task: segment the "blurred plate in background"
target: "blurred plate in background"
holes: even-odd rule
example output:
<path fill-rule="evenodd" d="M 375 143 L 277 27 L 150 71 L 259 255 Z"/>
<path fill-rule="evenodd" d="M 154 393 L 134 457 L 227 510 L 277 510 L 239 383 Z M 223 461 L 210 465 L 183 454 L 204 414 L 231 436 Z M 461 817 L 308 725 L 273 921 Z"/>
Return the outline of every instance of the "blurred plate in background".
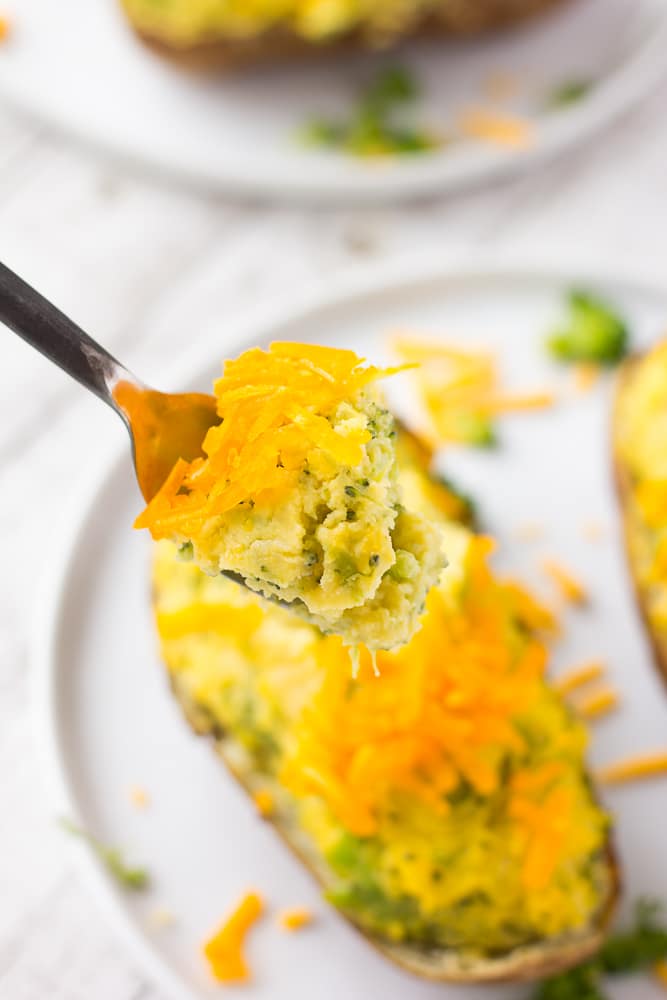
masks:
<path fill-rule="evenodd" d="M 326 202 L 389 200 L 443 192 L 526 168 L 582 140 L 647 93 L 663 71 L 667 46 L 667 9 L 661 0 L 576 0 L 526 26 L 491 39 L 412 45 L 394 57 L 360 57 L 217 79 L 182 73 L 144 49 L 128 28 L 116 0 L 67 0 L 15 0 L 2 6 L 14 12 L 12 33 L 0 50 L 0 95 L 51 125 L 134 162 L 171 174 L 207 190 Z M 457 141 L 427 155 L 368 161 L 300 147 L 294 135 L 312 115 L 338 116 L 351 107 L 359 88 L 387 58 L 409 67 L 424 88 L 420 119 L 444 134 L 450 133 L 464 108 L 488 103 L 484 86 L 492 74 L 512 74 L 518 85 L 516 98 L 496 110 L 526 114 L 535 124 L 535 141 L 529 150 L 502 148 L 475 140 Z M 549 94 L 566 83 L 581 80 L 594 84 L 585 98 L 557 111 L 547 109 Z"/>

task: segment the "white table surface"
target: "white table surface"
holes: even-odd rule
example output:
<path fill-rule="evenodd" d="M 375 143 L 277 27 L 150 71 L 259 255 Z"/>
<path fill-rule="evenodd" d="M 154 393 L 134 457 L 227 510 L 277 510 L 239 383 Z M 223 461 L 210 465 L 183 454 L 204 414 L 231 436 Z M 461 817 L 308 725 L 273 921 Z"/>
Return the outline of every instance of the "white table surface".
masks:
<path fill-rule="evenodd" d="M 533 175 L 449 199 L 396 210 L 320 212 L 210 200 L 128 172 L 0 110 L 0 258 L 31 281 L 148 380 L 191 345 L 204 318 L 220 316 L 220 345 L 211 344 L 212 353 L 221 353 L 234 316 L 252 304 L 326 278 L 335 269 L 398 252 L 442 248 L 443 256 L 483 250 L 488 253 L 563 256 L 620 264 L 646 278 L 667 283 L 667 85 L 645 105 L 583 149 Z M 0 332 L 0 457 L 3 487 L 0 491 L 0 549 L 3 565 L 0 594 L 0 1000 L 163 1000 L 122 952 L 69 868 L 66 850 L 45 797 L 32 739 L 28 646 L 42 555 L 65 514 L 67 497 L 98 428 L 106 428 L 113 416 L 11 334 Z"/>

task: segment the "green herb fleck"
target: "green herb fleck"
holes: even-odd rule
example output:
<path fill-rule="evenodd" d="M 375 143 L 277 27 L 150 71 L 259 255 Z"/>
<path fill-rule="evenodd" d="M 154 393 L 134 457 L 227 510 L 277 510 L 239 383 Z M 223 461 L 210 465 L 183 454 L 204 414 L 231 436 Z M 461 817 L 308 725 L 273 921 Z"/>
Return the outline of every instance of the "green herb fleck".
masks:
<path fill-rule="evenodd" d="M 411 74 L 402 67 L 386 67 L 364 90 L 347 120 L 333 121 L 317 117 L 307 122 L 300 132 L 301 141 L 307 145 L 334 149 L 353 155 L 365 157 L 422 153 L 437 148 L 442 142 L 427 130 L 405 123 L 405 113 L 413 108 L 419 97 L 419 87 Z"/>
<path fill-rule="evenodd" d="M 193 558 L 193 545 L 191 541 L 187 541 L 180 545 L 177 551 L 178 559 L 184 562 L 190 562 Z"/>
<path fill-rule="evenodd" d="M 579 102 L 586 97 L 592 91 L 594 84 L 593 80 L 573 79 L 564 82 L 553 89 L 547 97 L 547 107 L 551 109 L 555 110 L 567 107 Z"/>
<path fill-rule="evenodd" d="M 596 957 L 577 967 L 545 981 L 538 987 L 533 996 L 533 1000 L 606 1000 L 601 980 L 604 975 L 622 975 L 648 968 L 667 957 L 667 929 L 659 925 L 660 905 L 640 899 L 635 911 L 634 926 L 627 930 L 611 935 L 602 946 Z"/>
<path fill-rule="evenodd" d="M 554 358 L 563 362 L 588 362 L 612 365 L 620 361 L 626 354 L 628 349 L 629 331 L 625 322 L 612 307 L 597 296 L 581 290 L 572 290 L 568 297 L 569 316 L 565 325 L 553 333 L 547 340 L 547 348 Z"/>
<path fill-rule="evenodd" d="M 136 891 L 142 890 L 148 886 L 149 878 L 147 871 L 142 868 L 132 868 L 127 866 L 120 851 L 115 848 L 109 847 L 103 844 L 86 831 L 76 825 L 66 818 L 61 818 L 60 825 L 66 832 L 87 842 L 99 859 L 118 883 L 129 889 Z"/>

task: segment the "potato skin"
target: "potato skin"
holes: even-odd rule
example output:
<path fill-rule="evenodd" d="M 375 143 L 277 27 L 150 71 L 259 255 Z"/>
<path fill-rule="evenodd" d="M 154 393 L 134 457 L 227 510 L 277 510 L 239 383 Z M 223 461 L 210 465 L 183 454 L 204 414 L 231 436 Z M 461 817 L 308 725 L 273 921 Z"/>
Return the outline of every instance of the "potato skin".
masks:
<path fill-rule="evenodd" d="M 373 41 L 361 30 L 352 31 L 330 42 L 312 43 L 289 31 L 275 30 L 245 40 L 229 40 L 215 36 L 192 45 L 179 46 L 137 29 L 136 34 L 150 49 L 182 69 L 207 72 L 235 72 L 267 65 L 307 61 L 358 50 L 372 50 L 382 46 Z M 389 43 L 391 47 L 410 38 L 432 38 L 469 35 L 507 27 L 571 0 L 442 0 L 442 10 L 438 17 L 430 16 L 422 19 L 407 32 Z"/>
<path fill-rule="evenodd" d="M 662 635 L 652 624 L 646 599 L 639 582 L 637 571 L 632 555 L 633 539 L 643 531 L 643 525 L 636 515 L 632 502 L 632 480 L 629 472 L 621 458 L 617 443 L 620 415 L 620 403 L 623 396 L 629 390 L 634 373 L 642 359 L 642 355 L 635 355 L 624 362 L 619 374 L 614 400 L 611 425 L 612 472 L 617 494 L 620 511 L 626 561 L 638 610 L 652 651 L 655 664 L 662 677 L 663 682 L 667 685 L 667 634 Z"/>

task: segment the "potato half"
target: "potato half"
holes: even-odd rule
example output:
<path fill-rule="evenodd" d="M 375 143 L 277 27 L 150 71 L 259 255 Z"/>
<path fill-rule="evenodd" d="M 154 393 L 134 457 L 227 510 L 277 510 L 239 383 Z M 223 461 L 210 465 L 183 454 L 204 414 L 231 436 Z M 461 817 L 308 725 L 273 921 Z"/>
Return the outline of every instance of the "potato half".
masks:
<path fill-rule="evenodd" d="M 199 37 L 179 38 L 176 32 L 167 30 L 154 13 L 150 18 L 142 16 L 147 0 L 120 0 L 138 36 L 155 52 L 185 69 L 234 71 L 269 64 L 294 62 L 355 50 L 385 48 L 411 38 L 432 38 L 472 34 L 506 27 L 522 21 L 568 0 L 442 0 L 436 12 L 410 18 L 403 29 L 379 35 L 370 34 L 363 26 L 342 32 L 324 41 L 310 41 L 287 27 L 278 26 L 242 37 L 231 37 L 223 30 L 209 29 Z M 180 0 L 185 6 L 189 0 Z"/>
<path fill-rule="evenodd" d="M 268 792 L 273 804 L 269 820 L 287 845 L 312 873 L 325 892 L 336 890 L 337 874 L 301 819 L 300 806 L 270 766 L 257 767 L 266 746 L 238 738 L 219 710 L 222 662 L 236 656 L 237 649 L 219 646 L 219 635 L 237 628 L 242 644 L 249 642 L 254 619 L 250 614 L 247 626 L 240 620 L 249 608 L 240 606 L 220 621 L 210 578 L 187 578 L 197 570 L 187 566 L 175 570 L 171 551 L 158 554 L 155 577 L 155 606 L 172 688 L 193 730 L 212 739 L 227 768 L 251 796 Z M 406 943 L 369 929 L 363 916 L 342 908 L 340 912 L 356 926 L 368 942 L 389 959 L 417 976 L 434 980 L 466 983 L 517 982 L 543 978 L 582 962 L 599 948 L 615 906 L 620 881 L 608 827 L 603 824 L 593 854 L 568 855 L 568 866 L 581 865 L 595 891 L 590 898 L 577 892 L 577 899 L 592 898 L 594 903 L 585 903 L 586 922 L 572 930 L 560 931 L 540 940 L 529 937 L 516 946 L 483 954 L 483 945 L 458 948 Z M 282 734 L 271 728 L 271 691 L 286 684 L 300 704 L 311 705 L 313 674 L 300 664 L 310 655 L 306 625 L 295 623 L 296 651 L 281 659 L 292 632 L 291 622 L 264 619 L 262 649 L 269 638 L 269 674 L 249 684 L 259 684 L 266 700 L 260 706 L 263 735 Z M 428 475 L 429 453 L 403 431 L 398 451 L 404 474 L 402 485 L 416 499 L 420 494 L 424 512 L 444 523 L 451 504 L 447 488 Z M 236 719 L 247 710 L 246 694 L 240 689 L 256 661 L 247 660 L 241 646 L 236 679 L 227 675 L 229 697 L 236 700 Z M 546 720 L 536 723 L 536 735 L 553 732 L 553 726 L 569 725 L 569 715 L 553 694 L 543 695 L 539 704 L 548 711 Z M 596 824 L 599 811 L 586 780 L 581 780 L 579 749 L 574 756 L 578 785 L 586 802 L 582 825 Z M 467 546 L 471 533 L 449 520 L 455 573 L 457 539 Z M 219 591 L 220 599 L 245 602 L 247 598 Z M 192 672 L 193 658 L 202 655 L 207 662 Z M 565 730 L 557 729 L 559 744 L 570 739 Z M 188 643 L 193 627 L 198 634 L 194 647 Z M 270 615 L 290 616 L 277 608 Z M 310 637 L 315 644 L 330 641 Z"/>

